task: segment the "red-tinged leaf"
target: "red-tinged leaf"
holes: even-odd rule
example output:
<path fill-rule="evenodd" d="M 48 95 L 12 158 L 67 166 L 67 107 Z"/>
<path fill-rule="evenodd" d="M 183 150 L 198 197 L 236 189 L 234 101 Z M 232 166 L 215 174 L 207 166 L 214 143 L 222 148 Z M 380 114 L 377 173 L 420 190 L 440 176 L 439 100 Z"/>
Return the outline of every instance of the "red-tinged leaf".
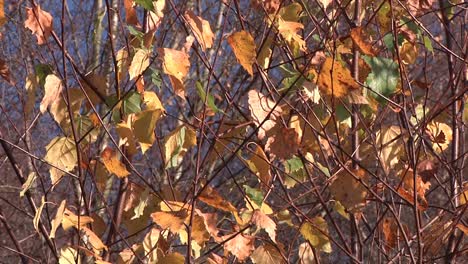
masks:
<path fill-rule="evenodd" d="M 30 8 L 26 8 L 27 12 L 27 19 L 24 24 L 26 28 L 31 29 L 32 33 L 36 35 L 37 39 L 39 45 L 45 44 L 53 29 L 53 23 L 52 25 L 53 20 L 52 16 L 47 12 L 42 10 L 39 5 L 34 6 L 36 7 Z"/>

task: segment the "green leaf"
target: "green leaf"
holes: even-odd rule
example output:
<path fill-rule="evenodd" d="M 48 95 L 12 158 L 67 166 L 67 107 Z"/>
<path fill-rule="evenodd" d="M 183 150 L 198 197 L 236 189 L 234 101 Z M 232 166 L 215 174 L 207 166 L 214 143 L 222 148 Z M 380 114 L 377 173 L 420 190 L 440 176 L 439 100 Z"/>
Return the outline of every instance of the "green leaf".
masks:
<path fill-rule="evenodd" d="M 206 102 L 209 108 L 215 113 L 222 112 L 216 105 L 214 99 L 213 95 L 209 94 L 208 95 L 206 94 L 202 84 L 200 83 L 202 82 L 197 81 L 196 84 L 196 86 L 198 94 L 203 102 L 207 101 Z"/>
<path fill-rule="evenodd" d="M 47 64 L 38 64 L 34 66 L 36 74 L 39 79 L 39 82 L 40 86 L 44 86 L 45 82 L 45 78 L 48 77 L 46 76 L 53 73 L 52 66 Z"/>
<path fill-rule="evenodd" d="M 144 36 L 144 33 L 135 28 L 134 26 L 128 25 L 127 27 L 128 29 L 130 34 L 138 38 L 139 40 L 143 40 Z"/>
<path fill-rule="evenodd" d="M 112 121 L 115 122 L 120 122 L 122 118 L 121 119 L 120 112 L 120 108 L 121 108 L 123 112 L 124 115 L 128 115 L 134 113 L 138 113 L 142 111 L 141 108 L 141 96 L 137 92 L 131 91 L 126 97 L 121 100 L 121 104 L 119 109 L 119 107 L 118 106 L 114 108 L 112 115 Z M 115 94 L 110 96 L 107 99 L 107 105 L 112 106 L 117 102 L 117 98 Z"/>
<path fill-rule="evenodd" d="M 433 53 L 434 51 L 431 40 L 428 36 L 424 35 L 423 38 L 424 45 L 427 50 Z"/>
<path fill-rule="evenodd" d="M 154 11 L 153 1 L 151 0 L 134 0 L 134 2 L 138 4 L 144 8 L 145 9 L 150 11 Z"/>
<path fill-rule="evenodd" d="M 251 187 L 247 185 L 243 185 L 245 191 L 247 195 L 250 199 L 252 201 L 260 207 L 262 206 L 264 197 L 262 191 L 256 188 L 251 188 Z"/>
<path fill-rule="evenodd" d="M 395 92 L 398 83 L 399 77 L 398 64 L 395 62 L 393 60 L 381 57 L 377 57 L 363 56 L 363 58 L 370 67 L 371 71 L 366 80 L 366 84 L 376 93 L 370 93 L 371 97 L 372 96 L 381 102 L 385 102 L 385 99 L 380 96 L 381 95 L 388 97 Z"/>
<path fill-rule="evenodd" d="M 150 75 L 151 81 L 158 89 L 160 88 L 162 83 L 162 79 L 160 71 L 157 69 L 150 67 L 148 71 L 145 72 L 149 73 L 150 71 Z"/>
<path fill-rule="evenodd" d="M 304 169 L 304 165 L 302 161 L 299 157 L 295 156 L 294 157 L 290 159 L 285 161 L 285 167 L 286 173 L 290 174 L 285 178 L 285 185 L 287 188 L 291 188 L 295 186 L 298 183 L 304 182 L 306 178 L 306 173 Z"/>

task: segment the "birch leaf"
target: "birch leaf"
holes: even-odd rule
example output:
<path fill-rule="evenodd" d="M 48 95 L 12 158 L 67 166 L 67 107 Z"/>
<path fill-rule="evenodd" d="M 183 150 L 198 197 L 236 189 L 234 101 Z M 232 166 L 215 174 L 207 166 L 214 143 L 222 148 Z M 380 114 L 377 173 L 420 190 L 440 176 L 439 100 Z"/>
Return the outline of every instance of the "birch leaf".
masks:
<path fill-rule="evenodd" d="M 46 77 L 44 86 L 45 92 L 45 94 L 40 104 L 40 109 L 41 113 L 44 113 L 50 105 L 59 100 L 60 100 L 60 95 L 63 89 L 63 85 L 61 79 L 55 75 L 54 74 L 50 74 Z"/>
<path fill-rule="evenodd" d="M 47 154 L 43 159 L 58 168 L 51 167 L 49 171 L 50 171 L 51 180 L 53 185 L 57 184 L 60 179 L 62 178 L 65 173 L 63 172 L 71 172 L 77 165 L 77 155 L 76 148 L 75 144 L 73 140 L 67 137 L 57 137 L 53 139 L 46 147 Z"/>
<path fill-rule="evenodd" d="M 190 67 L 189 55 L 185 52 L 172 49 L 164 48 L 158 48 L 158 52 L 162 58 L 163 68 L 164 73 L 168 74 L 172 85 L 175 92 L 180 97 L 184 98 L 185 94 L 184 78 L 186 77 L 189 71 Z"/>
<path fill-rule="evenodd" d="M 253 263 L 258 264 L 280 264 L 285 263 L 279 251 L 273 246 L 269 244 L 264 244 L 264 245 L 257 247 L 250 257 Z"/>
<path fill-rule="evenodd" d="M 65 210 L 66 200 L 62 200 L 62 201 L 56 212 L 56 216 L 55 217 L 52 221 L 51 226 L 51 230 L 49 236 L 51 239 L 55 238 L 55 234 L 57 229 L 62 222 L 63 216 Z"/>
<path fill-rule="evenodd" d="M 114 173 L 117 177 L 122 178 L 126 177 L 130 174 L 123 163 L 120 160 L 117 155 L 116 151 L 110 148 L 111 147 L 106 147 L 101 154 L 101 158 L 106 168 L 110 173 Z"/>
<path fill-rule="evenodd" d="M 200 44 L 202 48 L 204 51 L 207 49 L 212 47 L 214 38 L 214 35 L 211 29 L 209 22 L 200 17 L 195 15 L 192 11 L 187 11 L 184 16 L 187 21 L 192 29 L 193 32 L 195 37 Z"/>
<path fill-rule="evenodd" d="M 331 253 L 332 251 L 331 245 L 328 236 L 328 227 L 326 221 L 321 217 L 316 217 L 311 220 L 312 223 L 306 222 L 301 226 L 300 231 L 304 238 L 310 242 L 311 244 L 319 250 L 327 253 Z"/>
<path fill-rule="evenodd" d="M 39 45 L 45 44 L 53 29 L 53 25 L 52 23 L 53 19 L 51 15 L 47 12 L 42 10 L 39 5 L 34 6 L 36 7 L 30 8 L 26 8 L 27 14 L 27 18 L 24 23 L 26 28 L 31 29 L 32 33 L 36 35 L 37 39 Z"/>
<path fill-rule="evenodd" d="M 137 49 L 137 50 L 133 58 L 129 68 L 129 72 L 130 80 L 132 80 L 136 78 L 142 74 L 148 67 L 150 63 L 149 56 L 150 54 L 148 50 L 144 49 Z"/>
<path fill-rule="evenodd" d="M 256 56 L 256 48 L 254 40 L 252 36 L 249 32 L 245 31 L 242 31 L 231 34 L 227 39 L 227 40 L 233 51 L 237 59 L 243 68 L 253 77 L 253 70 L 252 65 L 254 64 Z"/>

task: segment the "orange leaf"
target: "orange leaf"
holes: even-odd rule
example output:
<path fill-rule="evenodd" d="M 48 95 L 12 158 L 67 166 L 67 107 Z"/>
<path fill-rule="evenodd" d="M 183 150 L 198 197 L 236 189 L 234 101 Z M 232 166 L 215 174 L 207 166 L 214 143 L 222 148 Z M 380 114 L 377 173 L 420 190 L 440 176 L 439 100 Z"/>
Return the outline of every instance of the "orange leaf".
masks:
<path fill-rule="evenodd" d="M 107 250 L 107 247 L 102 241 L 93 231 L 86 227 L 82 227 L 81 229 L 85 234 L 88 238 L 88 242 L 90 243 L 93 248 L 93 250 L 98 251 L 105 249 Z"/>
<path fill-rule="evenodd" d="M 188 214 L 186 210 L 182 210 L 184 211 L 174 212 L 156 212 L 151 214 L 151 216 L 154 222 L 159 225 L 162 229 L 169 229 L 172 233 L 176 234 L 184 227 L 184 223 L 186 220 L 188 216 Z"/>
<path fill-rule="evenodd" d="M 117 154 L 114 150 L 109 147 L 106 147 L 101 154 L 101 158 L 105 166 L 109 172 L 114 173 L 117 177 L 121 178 L 126 177 L 130 174 L 123 163 L 118 159 Z"/>
<path fill-rule="evenodd" d="M 346 207 L 349 212 L 358 211 L 365 205 L 365 199 L 367 195 L 367 190 L 360 181 L 356 180 L 359 179 L 365 183 L 367 180 L 367 176 L 364 170 L 359 169 L 357 170 L 351 170 L 352 174 L 345 170 L 344 170 L 337 174 L 337 178 L 333 181 L 330 187 L 330 191 L 337 200 L 339 200 L 342 205 Z"/>
<path fill-rule="evenodd" d="M 363 28 L 361 27 L 357 27 L 352 29 L 350 34 L 351 38 L 356 46 L 358 47 L 361 52 L 367 55 L 375 56 L 376 54 L 372 46 L 372 44 L 366 41 L 366 38 L 363 32 Z"/>
<path fill-rule="evenodd" d="M 200 200 L 209 205 L 218 209 L 229 212 L 237 212 L 237 209 L 229 202 L 224 199 L 216 190 L 209 186 L 206 186 L 206 187 L 199 197 Z"/>
<path fill-rule="evenodd" d="M 134 2 L 133 0 L 124 0 L 124 7 L 126 15 L 126 23 L 130 25 L 135 25 L 135 26 L 139 24 L 137 14 L 135 9 L 133 8 Z"/>
<path fill-rule="evenodd" d="M 397 242 L 400 242 L 404 240 L 404 236 L 398 228 L 398 226 L 394 218 L 385 218 L 382 222 L 380 227 L 383 233 L 386 244 L 387 249 L 394 249 L 397 244 Z M 402 224 L 403 229 L 406 235 L 409 235 L 409 228 L 404 224 Z"/>
<path fill-rule="evenodd" d="M 239 261 L 243 261 L 250 256 L 254 249 L 255 249 L 254 244 L 254 237 L 246 235 L 240 233 L 235 236 L 235 237 L 231 239 L 232 235 L 234 234 L 227 235 L 222 237 L 222 240 L 226 241 L 224 244 L 224 249 L 232 254 L 236 257 L 237 257 Z"/>
<path fill-rule="evenodd" d="M 242 31 L 231 34 L 227 39 L 227 40 L 233 51 L 237 59 L 243 68 L 253 77 L 253 70 L 252 65 L 254 64 L 256 56 L 256 48 L 254 40 L 252 36 L 249 32 L 245 31 Z"/>
<path fill-rule="evenodd" d="M 269 136 L 266 143 L 265 148 L 266 151 L 270 152 L 272 158 L 287 159 L 291 158 L 295 154 L 296 154 L 299 147 L 300 140 L 297 133 L 295 128 L 288 128 L 282 127 L 281 123 L 277 123 L 273 129 L 268 132 Z"/>
<path fill-rule="evenodd" d="M 27 19 L 24 23 L 26 28 L 31 29 L 32 33 L 36 35 L 37 39 L 39 45 L 45 44 L 48 37 L 50 36 L 53 29 L 53 25 L 52 23 L 53 19 L 49 12 L 41 10 L 40 6 L 36 5 L 35 7 L 31 8 L 27 8 Z"/>
<path fill-rule="evenodd" d="M 178 96 L 184 98 L 185 94 L 185 88 L 183 80 L 187 75 L 189 71 L 190 67 L 189 55 L 185 52 L 172 49 L 164 48 L 158 48 L 158 53 L 159 53 L 163 63 L 163 69 L 164 73 L 168 74 L 172 85 L 175 92 Z"/>
<path fill-rule="evenodd" d="M 80 216 L 75 215 L 74 213 L 67 209 L 65 209 L 63 215 L 62 224 L 62 228 L 67 231 L 70 227 L 74 227 L 78 229 L 79 229 L 94 221 L 91 217 L 87 216 L 80 215 Z"/>
<path fill-rule="evenodd" d="M 184 16 L 185 18 L 188 22 L 190 26 L 191 27 L 195 37 L 200 44 L 203 50 L 206 50 L 207 48 L 211 48 L 213 44 L 214 35 L 211 29 L 209 22 L 196 15 L 191 11 L 187 11 Z"/>
<path fill-rule="evenodd" d="M 320 73 L 318 77 L 318 85 L 321 91 L 327 95 L 339 98 L 347 94 L 349 88 L 354 89 L 358 89 L 359 85 L 355 81 L 351 75 L 350 71 L 342 65 L 339 61 L 335 60 L 331 57 L 328 57 L 322 66 Z"/>
<path fill-rule="evenodd" d="M 276 224 L 270 217 L 263 213 L 259 210 L 255 210 L 255 211 L 250 221 L 258 227 L 265 230 L 268 234 L 272 241 L 276 243 Z"/>

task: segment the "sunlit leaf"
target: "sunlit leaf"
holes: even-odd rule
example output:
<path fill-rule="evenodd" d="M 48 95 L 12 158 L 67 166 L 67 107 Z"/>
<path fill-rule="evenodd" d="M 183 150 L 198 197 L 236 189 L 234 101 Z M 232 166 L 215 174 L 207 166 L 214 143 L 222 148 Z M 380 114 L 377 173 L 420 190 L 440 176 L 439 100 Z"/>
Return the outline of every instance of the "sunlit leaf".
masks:
<path fill-rule="evenodd" d="M 363 30 L 365 29 L 362 27 L 357 27 L 352 29 L 351 30 L 350 35 L 352 40 L 362 53 L 367 55 L 374 56 L 376 55 L 376 53 L 372 46 L 372 44 L 368 42 L 366 35 L 365 37 Z"/>
<path fill-rule="evenodd" d="M 349 89 L 357 89 L 360 87 L 353 78 L 350 71 L 339 62 L 341 61 L 335 60 L 331 57 L 328 57 L 323 64 L 318 77 L 318 86 L 322 92 L 329 96 L 338 97 L 342 97 L 347 94 Z"/>
<path fill-rule="evenodd" d="M 65 231 L 73 227 L 80 229 L 88 224 L 92 223 L 94 221 L 91 217 L 82 215 L 78 216 L 74 214 L 74 213 L 67 209 L 65 209 L 63 214 L 62 223 L 62 227 Z"/>
<path fill-rule="evenodd" d="M 265 230 L 268 234 L 271 240 L 276 243 L 276 224 L 270 217 L 263 213 L 259 210 L 256 210 L 253 214 L 251 220 L 251 222 L 257 226 L 257 227 Z"/>
<path fill-rule="evenodd" d="M 40 109 L 41 113 L 44 113 L 50 105 L 59 100 L 60 100 L 60 95 L 63 89 L 63 85 L 61 79 L 55 75 L 51 74 L 46 77 L 44 86 L 45 92 L 45 93 L 40 105 Z"/>
<path fill-rule="evenodd" d="M 50 167 L 50 174 L 52 185 L 56 185 L 66 172 L 71 172 L 77 165 L 77 155 L 75 143 L 72 139 L 65 137 L 57 137 L 52 139 L 50 143 L 45 147 L 47 152 L 43 160 L 45 160 L 58 168 Z"/>
<path fill-rule="evenodd" d="M 151 214 L 151 216 L 154 222 L 159 225 L 162 229 L 169 229 L 172 233 L 176 234 L 183 228 L 185 228 L 184 223 L 186 220 L 188 215 L 187 211 L 183 210 L 185 211 L 173 212 L 156 212 Z"/>
<path fill-rule="evenodd" d="M 196 132 L 190 128 L 182 125 L 178 127 L 168 135 L 164 139 L 165 156 L 167 165 L 169 167 L 175 166 L 179 158 L 183 157 L 186 152 L 187 152 L 190 147 L 196 146 L 197 143 Z"/>
<path fill-rule="evenodd" d="M 39 231 L 39 225 L 42 212 L 43 209 L 46 203 L 45 201 L 45 197 L 43 195 L 41 199 L 41 204 L 36 211 L 35 215 L 33 219 L 33 224 L 34 228 L 38 233 Z"/>
<path fill-rule="evenodd" d="M 27 19 L 24 23 L 25 27 L 31 30 L 33 34 L 37 36 L 38 45 L 42 45 L 46 43 L 49 36 L 50 36 L 53 29 L 53 18 L 49 12 L 43 11 L 39 5 L 35 5 L 35 7 L 31 8 L 26 8 L 27 14 Z"/>
<path fill-rule="evenodd" d="M 175 92 L 180 97 L 184 98 L 185 92 L 184 80 L 188 73 L 190 68 L 190 64 L 189 55 L 185 52 L 172 49 L 164 48 L 158 48 L 158 52 L 162 60 L 164 73 L 168 74 L 172 85 Z"/>
<path fill-rule="evenodd" d="M 146 235 L 143 241 L 143 246 L 146 257 L 147 255 L 148 261 L 152 263 L 157 261 L 158 257 L 157 243 L 158 243 L 160 236 L 161 230 L 160 230 L 156 228 L 152 228 Z"/>
<path fill-rule="evenodd" d="M 77 264 L 81 263 L 81 258 L 78 253 L 73 247 L 65 245 L 60 250 L 59 264 Z M 75 261 L 77 258 L 78 262 Z"/>
<path fill-rule="evenodd" d="M 141 75 L 148 67 L 150 63 L 150 53 L 148 50 L 144 49 L 138 49 L 135 54 L 129 67 L 129 72 L 130 80 L 132 80 Z"/>
<path fill-rule="evenodd" d="M 214 38 L 214 35 L 211 29 L 209 22 L 200 17 L 195 15 L 192 11 L 187 11 L 184 16 L 193 31 L 195 37 L 200 44 L 202 48 L 202 50 L 205 50 L 212 47 Z"/>
<path fill-rule="evenodd" d="M 337 173 L 336 179 L 331 183 L 330 190 L 333 195 L 349 212 L 353 212 L 358 211 L 362 208 L 365 203 L 365 199 L 367 195 L 367 190 L 363 184 L 367 182 L 367 177 L 365 171 L 361 169 L 356 170 L 351 170 L 352 174 L 345 170 L 342 170 L 338 175 Z"/>
<path fill-rule="evenodd" d="M 158 260 L 157 264 L 185 264 L 185 257 L 179 253 L 177 252 L 173 252 L 175 253 L 171 253 L 162 257 Z"/>
<path fill-rule="evenodd" d="M 254 64 L 256 56 L 256 48 L 255 44 L 254 39 L 250 33 L 246 31 L 242 31 L 231 34 L 227 39 L 227 40 L 233 51 L 237 59 L 243 68 L 253 77 L 253 70 L 252 65 Z"/>
<path fill-rule="evenodd" d="M 282 114 L 282 108 L 279 106 L 272 100 L 260 92 L 256 90 L 250 90 L 248 93 L 248 99 L 249 109 L 252 117 L 255 124 L 260 127 L 258 131 L 258 135 L 259 139 L 263 139 L 268 131 L 275 126 L 276 122 L 274 121 Z"/>
<path fill-rule="evenodd" d="M 229 252 L 236 257 L 239 261 L 243 261 L 245 260 L 251 255 L 255 248 L 254 245 L 254 237 L 246 235 L 239 233 L 240 234 L 233 233 L 235 234 L 231 234 L 223 236 L 221 240 L 226 241 L 224 244 L 224 249 Z M 235 235 L 234 239 L 232 236 Z"/>
<path fill-rule="evenodd" d="M 65 209 L 66 204 L 66 200 L 62 200 L 62 201 L 56 212 L 56 215 L 54 219 L 52 220 L 51 225 L 51 230 L 49 235 L 50 239 L 55 238 L 55 234 L 57 229 L 62 222 L 63 216 Z"/>
<path fill-rule="evenodd" d="M 108 147 L 101 152 L 101 158 L 104 164 L 108 171 L 114 174 L 118 177 L 121 178 L 126 177 L 130 174 L 123 163 L 122 163 L 117 155 L 116 151 L 109 147 Z"/>

